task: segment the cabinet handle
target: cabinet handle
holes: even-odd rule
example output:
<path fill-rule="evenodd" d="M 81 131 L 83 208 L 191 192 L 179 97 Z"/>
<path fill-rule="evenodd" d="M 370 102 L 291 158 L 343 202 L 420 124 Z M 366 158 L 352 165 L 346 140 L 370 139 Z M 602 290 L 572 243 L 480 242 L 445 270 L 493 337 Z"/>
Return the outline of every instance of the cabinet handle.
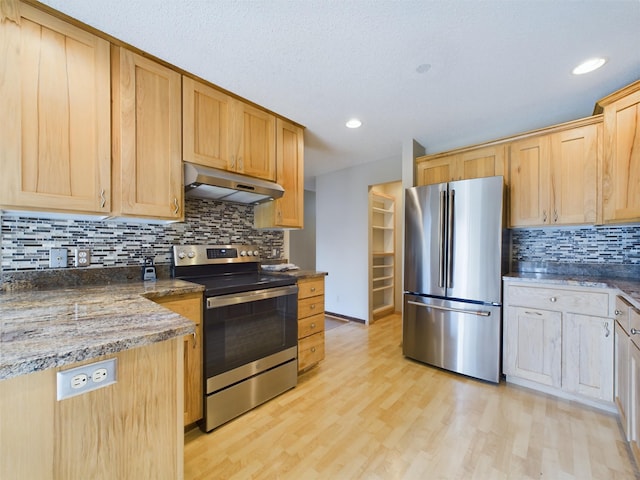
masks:
<path fill-rule="evenodd" d="M 554 209 L 554 223 L 557 223 L 558 219 L 557 209 Z"/>
<path fill-rule="evenodd" d="M 604 321 L 606 322 L 603 322 L 603 325 L 605 329 L 605 338 L 608 338 L 610 334 L 610 331 L 608 322 Z"/>
<path fill-rule="evenodd" d="M 179 210 L 179 205 L 178 201 L 176 197 L 174 197 L 174 206 L 175 208 L 173 214 L 176 215 L 178 214 Z"/>
<path fill-rule="evenodd" d="M 534 311 L 525 311 L 525 314 L 530 315 L 536 315 L 540 316 L 543 315 L 542 313 Z"/>
<path fill-rule="evenodd" d="M 232 155 L 231 158 L 231 168 L 234 169 L 235 169 L 235 155 Z"/>
<path fill-rule="evenodd" d="M 632 335 L 640 334 L 640 330 L 634 329 L 636 328 L 631 328 L 631 330 L 630 331 Z"/>
<path fill-rule="evenodd" d="M 622 314 L 622 312 L 621 311 L 616 309 L 614 312 L 615 315 L 618 316 Z"/>
<path fill-rule="evenodd" d="M 239 156 L 238 159 L 237 164 L 238 162 L 238 169 L 241 171 L 243 171 L 243 160 L 242 156 Z"/>
<path fill-rule="evenodd" d="M 554 303 L 558 300 L 557 299 L 556 297 L 550 297 L 550 302 Z"/>
<path fill-rule="evenodd" d="M 197 337 L 195 332 L 192 333 L 193 339 L 193 349 L 195 349 L 197 344 Z"/>
<path fill-rule="evenodd" d="M 546 210 L 543 210 L 543 223 L 546 223 L 547 221 L 547 215 Z"/>
<path fill-rule="evenodd" d="M 103 189 L 101 189 L 100 194 L 100 200 L 101 200 L 100 204 L 100 208 L 104 208 L 106 203 L 105 190 Z"/>

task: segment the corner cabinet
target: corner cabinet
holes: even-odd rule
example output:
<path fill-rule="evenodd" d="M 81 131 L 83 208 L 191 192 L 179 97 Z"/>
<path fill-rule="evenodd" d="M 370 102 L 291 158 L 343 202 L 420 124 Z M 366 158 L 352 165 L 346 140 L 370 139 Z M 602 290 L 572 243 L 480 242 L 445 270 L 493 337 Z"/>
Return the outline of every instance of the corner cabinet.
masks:
<path fill-rule="evenodd" d="M 325 353 L 324 305 L 324 276 L 318 277 L 302 278 L 298 280 L 298 372 L 302 373 L 315 365 L 324 359 Z"/>
<path fill-rule="evenodd" d="M 8 209 L 23 209 L 107 215 L 111 209 L 110 139 L 109 42 L 23 3 L 11 2 L 15 7 L 16 18 L 6 17 L 0 21 L 0 62 L 2 73 L 0 84 L 0 110 L 5 114 L 0 132 L 0 162 L 3 170 L 0 179 L 0 207 Z M 10 8 L 0 14 L 11 15 Z"/>
<path fill-rule="evenodd" d="M 598 102 L 598 107 L 603 108 L 604 116 L 604 154 L 601 167 L 602 189 L 602 223 L 636 222 L 640 220 L 640 81 L 638 81 Z"/>
<path fill-rule="evenodd" d="M 180 74 L 154 61 L 121 47 L 112 46 L 111 53 L 112 68 L 113 176 L 113 215 L 139 217 L 178 221 L 184 219 L 181 152 L 181 79 Z"/>
<path fill-rule="evenodd" d="M 609 317 L 610 295 L 608 290 L 592 288 L 567 287 L 542 283 L 530 284 L 519 281 L 505 281 L 503 367 L 508 381 L 611 411 L 613 410 L 614 360 L 614 321 Z"/>
<path fill-rule="evenodd" d="M 194 163 L 272 181 L 276 179 L 276 120 L 273 114 L 235 98 L 220 90 L 187 76 L 183 76 L 182 94 L 183 104 L 183 160 Z"/>
<path fill-rule="evenodd" d="M 370 228 L 369 237 L 369 318 L 374 320 L 394 312 L 395 306 L 395 197 L 372 189 L 369 192 L 369 224 Z"/>
<path fill-rule="evenodd" d="M 304 224 L 304 141 L 302 128 L 288 121 L 278 118 L 276 122 L 276 181 L 284 188 L 285 192 L 281 198 L 255 206 L 255 228 L 261 228 L 279 227 L 284 228 L 303 228 Z"/>
<path fill-rule="evenodd" d="M 202 334 L 203 300 L 201 293 L 191 293 L 154 298 L 155 302 L 176 313 L 196 323 L 196 333 L 184 337 L 184 426 L 190 425 L 203 418 L 203 377 Z"/>
<path fill-rule="evenodd" d="M 539 135 L 512 142 L 510 145 L 509 176 L 511 208 L 510 215 L 510 226 L 515 227 L 553 225 L 590 224 L 596 223 L 596 170 L 601 148 L 602 122 L 599 116 L 588 120 L 588 124 L 574 127 L 569 127 L 544 135 Z"/>

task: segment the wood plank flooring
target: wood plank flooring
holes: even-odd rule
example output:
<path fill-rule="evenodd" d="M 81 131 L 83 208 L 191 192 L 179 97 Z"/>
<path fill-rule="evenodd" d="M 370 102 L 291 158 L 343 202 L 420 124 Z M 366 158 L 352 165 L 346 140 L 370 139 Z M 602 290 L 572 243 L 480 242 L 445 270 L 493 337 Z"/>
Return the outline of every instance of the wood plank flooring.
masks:
<path fill-rule="evenodd" d="M 367 327 L 351 322 L 326 332 L 326 358 L 320 365 L 301 376 L 296 388 L 207 434 L 194 429 L 185 438 L 185 479 L 539 479 L 640 479 L 616 416 L 502 382 L 497 386 L 446 372 L 408 360 L 401 353 L 401 317 L 393 314 Z"/>

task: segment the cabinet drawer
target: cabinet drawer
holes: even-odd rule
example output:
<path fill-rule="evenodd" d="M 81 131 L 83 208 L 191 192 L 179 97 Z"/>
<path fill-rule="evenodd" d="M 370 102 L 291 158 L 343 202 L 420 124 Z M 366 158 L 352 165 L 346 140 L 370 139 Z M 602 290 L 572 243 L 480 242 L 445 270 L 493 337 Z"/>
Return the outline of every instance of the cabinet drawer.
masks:
<path fill-rule="evenodd" d="M 640 310 L 633 307 L 629 309 L 629 329 L 630 337 L 635 345 L 640 349 Z"/>
<path fill-rule="evenodd" d="M 305 318 L 314 315 L 319 314 L 324 312 L 324 296 L 317 296 L 315 297 L 306 298 L 298 301 L 298 319 Z"/>
<path fill-rule="evenodd" d="M 583 314 L 608 317 L 608 294 L 601 292 L 590 292 L 566 290 L 547 288 L 523 286 L 510 285 L 508 289 L 508 304 L 513 305 Z"/>
<path fill-rule="evenodd" d="M 310 279 L 302 280 L 298 281 L 298 286 L 299 290 L 298 294 L 298 298 L 301 299 L 315 296 L 324 295 L 324 277 L 314 279 Z"/>
<path fill-rule="evenodd" d="M 298 338 L 300 339 L 308 336 L 314 334 L 324 331 L 324 313 L 316 315 L 302 319 L 298 321 Z"/>
<path fill-rule="evenodd" d="M 615 307 L 614 314 L 616 320 L 625 332 L 625 333 L 629 334 L 630 324 L 630 315 L 631 305 L 622 297 L 618 295 L 615 300 Z"/>
<path fill-rule="evenodd" d="M 301 371 L 321 361 L 324 357 L 324 331 L 301 339 L 298 344 L 298 370 Z"/>

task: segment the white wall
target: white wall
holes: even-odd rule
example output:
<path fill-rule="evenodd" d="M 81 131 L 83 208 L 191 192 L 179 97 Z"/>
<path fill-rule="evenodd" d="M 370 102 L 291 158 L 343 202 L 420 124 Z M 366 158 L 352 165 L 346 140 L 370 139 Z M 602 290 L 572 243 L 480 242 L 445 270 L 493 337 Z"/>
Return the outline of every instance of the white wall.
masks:
<path fill-rule="evenodd" d="M 328 272 L 325 288 L 325 311 L 365 320 L 368 318 L 368 186 L 402 179 L 402 158 L 399 152 L 398 157 L 369 163 L 316 177 L 316 270 Z"/>
<path fill-rule="evenodd" d="M 302 269 L 309 270 L 316 270 L 316 191 L 304 190 L 304 228 L 301 230 L 291 230 L 289 233 L 289 256 L 290 262 L 296 264 Z"/>

